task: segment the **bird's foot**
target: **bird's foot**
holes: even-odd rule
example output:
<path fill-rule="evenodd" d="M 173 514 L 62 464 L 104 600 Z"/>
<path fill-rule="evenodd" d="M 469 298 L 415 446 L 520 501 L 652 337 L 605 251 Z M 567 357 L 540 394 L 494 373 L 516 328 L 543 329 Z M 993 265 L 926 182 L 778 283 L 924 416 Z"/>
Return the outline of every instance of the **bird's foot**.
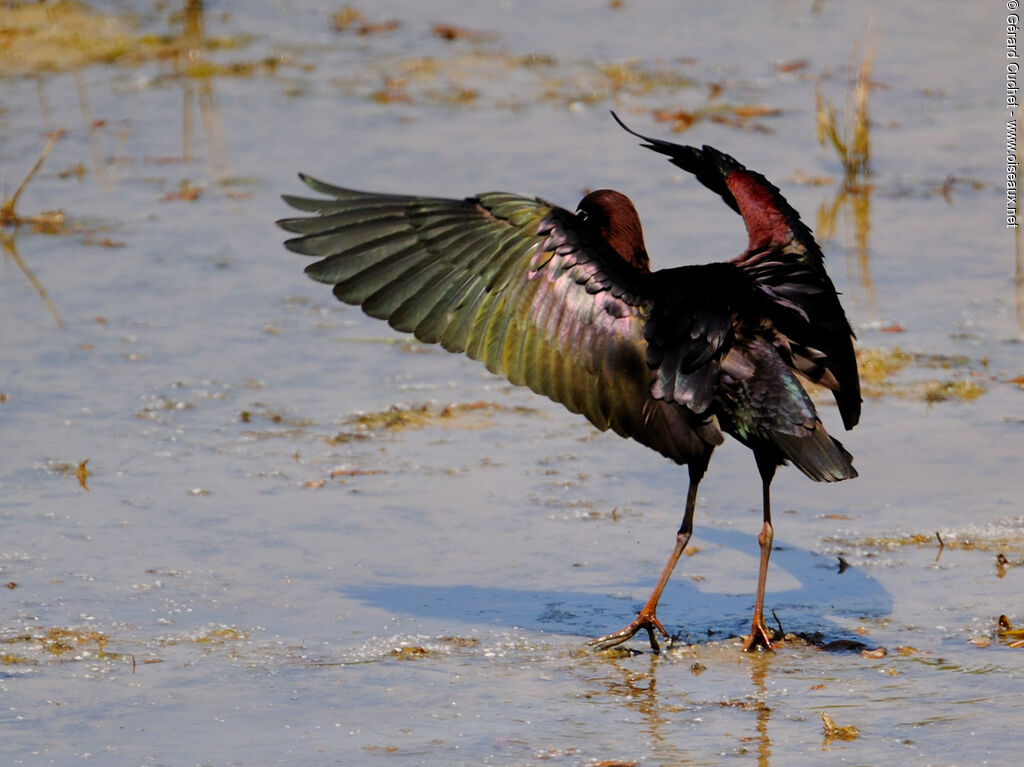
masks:
<path fill-rule="evenodd" d="M 752 652 L 760 646 L 769 651 L 773 651 L 772 641 L 775 637 L 774 632 L 767 628 L 764 619 L 763 614 L 756 613 L 752 621 L 751 631 L 744 644 L 743 649 L 744 652 Z"/>
<path fill-rule="evenodd" d="M 656 654 L 660 653 L 660 646 L 656 637 L 656 631 L 671 642 L 672 637 L 664 628 L 653 611 L 642 610 L 629 625 L 618 631 L 587 641 L 588 645 L 599 650 L 606 650 L 624 643 L 630 639 L 641 630 L 647 631 L 652 650 Z"/>

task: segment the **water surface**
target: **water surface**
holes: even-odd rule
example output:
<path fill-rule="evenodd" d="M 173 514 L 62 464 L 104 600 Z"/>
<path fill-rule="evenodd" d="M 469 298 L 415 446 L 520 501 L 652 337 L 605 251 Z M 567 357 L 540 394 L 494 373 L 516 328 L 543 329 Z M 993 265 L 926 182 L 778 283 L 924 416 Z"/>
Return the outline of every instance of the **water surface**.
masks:
<path fill-rule="evenodd" d="M 549 4 L 523 1 L 496 5 L 378 3 L 340 32 L 320 3 L 215 3 L 200 17 L 160 4 L 92 3 L 92 12 L 124 20 L 138 59 L 14 73 L 0 79 L 0 167 L 10 196 L 57 127 L 65 131 L 17 203 L 22 217 L 63 210 L 60 234 L 5 227 L 0 293 L 0 570 L 5 594 L 0 625 L 5 764 L 816 764 L 980 765 L 1019 757 L 1024 651 L 999 639 L 998 616 L 1023 623 L 1024 532 L 1020 472 L 1024 420 L 1020 259 L 1003 223 L 1002 7 L 780 2 L 687 9 L 675 3 Z M 894 366 L 868 389 L 861 426 L 844 438 L 862 478 L 826 487 L 785 469 L 775 481 L 776 537 L 767 601 L 785 629 L 814 642 L 847 642 L 839 653 L 793 638 L 771 655 L 741 655 L 756 577 L 759 483 L 749 451 L 732 443 L 717 452 L 701 491 L 692 556 L 684 557 L 658 612 L 680 639 L 665 655 L 591 654 L 582 643 L 631 619 L 667 555 L 682 507 L 686 472 L 461 359 L 403 339 L 306 279 L 272 221 L 288 214 L 278 195 L 301 192 L 299 169 L 354 187 L 460 196 L 490 189 L 529 192 L 572 207 L 586 188 L 618 187 L 637 202 L 656 267 L 730 258 L 746 243 L 740 220 L 715 197 L 628 137 L 606 115 L 613 107 L 641 132 L 721 148 L 771 177 L 819 234 L 861 346 Z M 834 228 L 822 216 L 837 200 L 842 173 L 834 152 L 815 143 L 815 86 L 841 109 L 869 22 L 876 50 L 870 104 L 873 172 L 870 191 L 839 205 Z M 354 419 L 396 407 L 413 409 L 400 429 Z M 860 732 L 855 740 L 825 737 L 821 713 Z M 674 111 L 699 118 L 682 134 L 655 117 Z M 841 432 L 834 408 L 822 404 L 829 427 Z M 434 24 L 457 25 L 451 41 Z"/>

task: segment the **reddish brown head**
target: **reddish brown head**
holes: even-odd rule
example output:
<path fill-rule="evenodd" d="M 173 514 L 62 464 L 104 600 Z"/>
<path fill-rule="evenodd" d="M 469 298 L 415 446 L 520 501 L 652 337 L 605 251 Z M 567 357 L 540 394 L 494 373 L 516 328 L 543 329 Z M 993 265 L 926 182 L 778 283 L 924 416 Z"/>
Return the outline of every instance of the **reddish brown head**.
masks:
<path fill-rule="evenodd" d="M 649 272 L 649 259 L 645 248 L 640 220 L 636 210 L 629 198 L 619 192 L 608 189 L 600 189 L 587 194 L 580 202 L 577 211 L 577 216 L 596 232 L 626 261 L 645 272 Z"/>

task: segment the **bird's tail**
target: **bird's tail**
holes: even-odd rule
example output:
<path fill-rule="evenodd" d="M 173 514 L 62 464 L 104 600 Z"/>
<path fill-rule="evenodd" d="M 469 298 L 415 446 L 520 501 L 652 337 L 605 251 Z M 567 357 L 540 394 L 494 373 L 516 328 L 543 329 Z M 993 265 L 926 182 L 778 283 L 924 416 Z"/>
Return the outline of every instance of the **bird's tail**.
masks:
<path fill-rule="evenodd" d="M 839 441 L 830 436 L 819 421 L 809 436 L 799 436 L 778 432 L 771 433 L 771 438 L 782 454 L 811 479 L 817 481 L 831 482 L 854 478 L 859 475 L 852 465 L 852 456 Z"/>

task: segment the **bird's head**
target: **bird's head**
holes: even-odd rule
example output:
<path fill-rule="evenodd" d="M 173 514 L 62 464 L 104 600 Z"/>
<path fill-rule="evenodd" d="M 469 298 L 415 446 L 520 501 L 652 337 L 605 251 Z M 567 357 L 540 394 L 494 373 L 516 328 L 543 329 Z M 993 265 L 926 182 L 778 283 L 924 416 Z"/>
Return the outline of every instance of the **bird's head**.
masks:
<path fill-rule="evenodd" d="M 649 271 L 649 259 L 644 243 L 640 219 L 634 206 L 628 197 L 616 191 L 608 189 L 601 189 L 589 193 L 579 203 L 576 215 L 590 229 L 597 234 L 625 260 L 645 272 Z"/>

